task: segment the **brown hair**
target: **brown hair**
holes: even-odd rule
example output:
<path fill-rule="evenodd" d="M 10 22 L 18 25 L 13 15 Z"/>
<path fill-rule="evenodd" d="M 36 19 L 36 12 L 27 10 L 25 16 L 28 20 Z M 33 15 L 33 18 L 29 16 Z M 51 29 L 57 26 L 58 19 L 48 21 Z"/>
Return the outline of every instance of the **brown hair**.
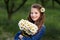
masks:
<path fill-rule="evenodd" d="M 29 13 L 28 19 L 29 21 L 37 25 L 39 29 L 41 28 L 44 23 L 44 19 L 45 17 L 44 12 L 42 12 L 39 10 L 43 7 L 39 4 L 34 4 L 30 7 L 33 8 L 39 9 L 37 10 L 40 12 L 40 16 L 38 20 L 35 22 L 31 19 L 30 15 Z M 31 12 L 30 11 L 30 13 L 31 13 Z"/>

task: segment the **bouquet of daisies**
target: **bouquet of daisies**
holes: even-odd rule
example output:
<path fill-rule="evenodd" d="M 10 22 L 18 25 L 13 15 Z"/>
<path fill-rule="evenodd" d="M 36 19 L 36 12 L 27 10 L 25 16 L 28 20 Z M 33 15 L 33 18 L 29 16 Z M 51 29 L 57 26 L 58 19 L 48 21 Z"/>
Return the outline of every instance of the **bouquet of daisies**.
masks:
<path fill-rule="evenodd" d="M 24 31 L 29 35 L 35 35 L 33 34 L 37 33 L 38 27 L 34 24 L 30 22 L 27 20 L 21 19 L 18 24 L 18 25 L 20 29 L 20 30 Z"/>

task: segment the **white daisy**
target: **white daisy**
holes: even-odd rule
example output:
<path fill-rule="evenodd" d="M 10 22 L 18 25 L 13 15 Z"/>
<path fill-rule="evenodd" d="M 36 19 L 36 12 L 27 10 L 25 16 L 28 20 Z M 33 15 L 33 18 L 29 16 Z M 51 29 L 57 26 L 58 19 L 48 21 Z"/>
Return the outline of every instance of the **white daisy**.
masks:
<path fill-rule="evenodd" d="M 41 12 L 45 12 L 45 8 L 41 8 L 40 10 Z"/>

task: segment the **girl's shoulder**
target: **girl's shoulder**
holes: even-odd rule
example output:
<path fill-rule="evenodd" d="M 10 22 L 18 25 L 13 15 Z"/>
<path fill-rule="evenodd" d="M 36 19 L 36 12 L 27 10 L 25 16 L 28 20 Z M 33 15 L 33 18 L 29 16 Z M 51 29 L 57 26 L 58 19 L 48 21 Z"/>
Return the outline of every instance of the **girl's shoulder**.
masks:
<path fill-rule="evenodd" d="M 46 26 L 44 25 L 43 24 L 40 30 L 41 31 L 46 31 Z"/>
<path fill-rule="evenodd" d="M 17 34 L 21 34 L 23 32 L 21 30 L 17 32 Z"/>
<path fill-rule="evenodd" d="M 44 25 L 42 25 L 42 28 L 46 29 L 46 26 Z"/>

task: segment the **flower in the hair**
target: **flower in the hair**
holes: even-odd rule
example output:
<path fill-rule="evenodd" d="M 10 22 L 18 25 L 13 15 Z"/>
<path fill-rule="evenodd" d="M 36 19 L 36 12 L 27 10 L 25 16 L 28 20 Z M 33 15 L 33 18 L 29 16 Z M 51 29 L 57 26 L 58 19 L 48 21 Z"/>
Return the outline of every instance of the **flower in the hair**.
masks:
<path fill-rule="evenodd" d="M 33 34 L 37 33 L 38 27 L 34 24 L 30 22 L 27 20 L 22 19 L 22 20 L 19 21 L 18 25 L 20 29 L 20 30 L 24 31 L 29 35 L 35 35 Z"/>
<path fill-rule="evenodd" d="M 45 12 L 45 8 L 41 8 L 40 10 L 41 12 Z"/>

